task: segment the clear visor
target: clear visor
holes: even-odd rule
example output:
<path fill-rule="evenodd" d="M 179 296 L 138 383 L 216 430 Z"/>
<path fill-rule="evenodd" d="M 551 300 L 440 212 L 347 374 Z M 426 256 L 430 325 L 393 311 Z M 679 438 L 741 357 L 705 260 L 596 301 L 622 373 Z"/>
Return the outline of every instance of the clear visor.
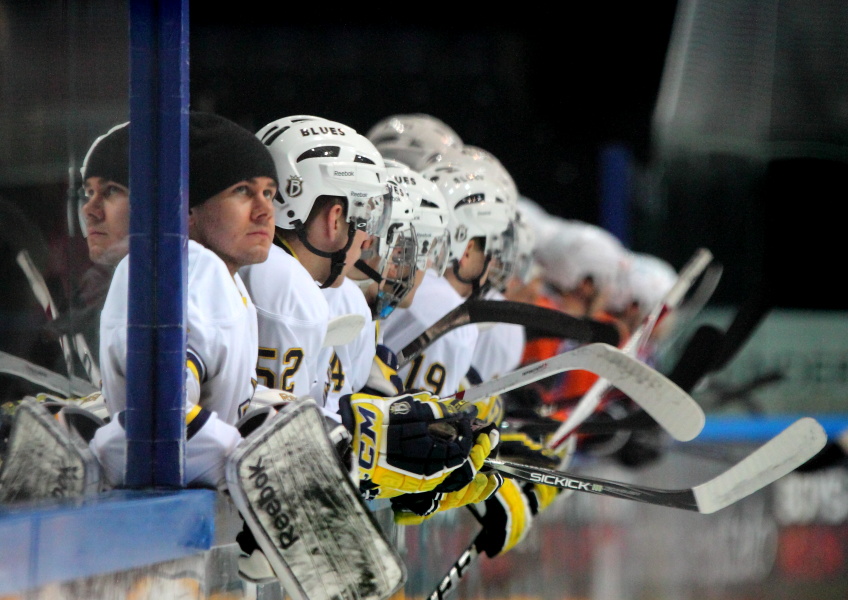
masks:
<path fill-rule="evenodd" d="M 450 248 L 450 231 L 444 230 L 441 234 L 424 239 L 425 238 L 419 238 L 418 261 L 418 270 L 422 270 L 430 269 L 440 276 L 443 275 L 448 263 Z"/>
<path fill-rule="evenodd" d="M 518 253 L 515 260 L 513 272 L 515 276 L 519 278 L 522 283 L 526 285 L 532 279 L 534 274 L 533 265 L 533 258 L 531 254 L 525 253 Z"/>
<path fill-rule="evenodd" d="M 391 218 L 391 200 L 385 195 L 366 197 L 361 197 L 353 191 L 348 195 L 349 205 L 348 221 L 354 224 L 355 228 L 371 235 L 382 237 L 386 235 Z"/>
<path fill-rule="evenodd" d="M 506 232 L 492 239 L 491 256 L 490 266 L 488 276 L 489 282 L 496 288 L 501 290 L 505 289 L 507 283 L 515 271 L 515 266 L 517 255 L 517 247 L 513 227 L 511 223 Z M 489 251 L 488 242 L 487 243 L 487 251 Z"/>

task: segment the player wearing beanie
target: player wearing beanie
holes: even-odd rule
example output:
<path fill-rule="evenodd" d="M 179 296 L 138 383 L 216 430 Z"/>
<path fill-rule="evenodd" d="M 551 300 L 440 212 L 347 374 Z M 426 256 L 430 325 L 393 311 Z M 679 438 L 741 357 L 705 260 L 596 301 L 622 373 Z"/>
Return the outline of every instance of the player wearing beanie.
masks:
<path fill-rule="evenodd" d="M 265 149 L 249 131 L 215 114 L 192 112 L 189 117 L 189 179 L 186 394 L 186 483 L 219 487 L 224 483 L 224 459 L 242 438 L 234 425 L 244 413 L 253 394 L 258 346 L 255 308 L 237 272 L 238 267 L 266 260 L 273 234 L 274 219 L 271 201 L 278 187 L 275 166 Z M 125 435 L 122 418 L 126 405 L 127 307 L 129 260 L 124 259 L 117 267 L 102 315 L 100 351 L 104 393 L 111 421 L 97 431 L 90 445 L 104 468 L 109 484 L 120 486 L 125 480 Z"/>
<path fill-rule="evenodd" d="M 81 170 L 83 182 L 79 195 L 79 215 L 81 229 L 86 238 L 90 259 L 97 264 L 115 266 L 128 252 L 129 208 L 129 170 L 128 166 L 129 144 L 129 122 L 115 126 L 94 141 L 85 158 Z"/>

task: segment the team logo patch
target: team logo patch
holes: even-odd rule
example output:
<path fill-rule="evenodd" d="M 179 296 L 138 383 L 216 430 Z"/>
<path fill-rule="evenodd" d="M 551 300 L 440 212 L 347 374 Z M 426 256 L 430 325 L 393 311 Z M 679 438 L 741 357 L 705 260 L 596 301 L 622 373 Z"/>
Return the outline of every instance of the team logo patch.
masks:
<path fill-rule="evenodd" d="M 393 403 L 390 407 L 390 414 L 397 415 L 403 415 L 407 414 L 411 411 L 411 407 L 409 403 L 405 401 L 400 401 Z"/>
<path fill-rule="evenodd" d="M 302 178 L 298 176 L 293 175 L 288 178 L 286 186 L 286 195 L 293 198 L 301 195 L 302 191 Z"/>
<path fill-rule="evenodd" d="M 468 228 L 464 225 L 459 225 L 456 230 L 454 238 L 459 242 L 463 242 L 466 241 L 468 234 Z"/>

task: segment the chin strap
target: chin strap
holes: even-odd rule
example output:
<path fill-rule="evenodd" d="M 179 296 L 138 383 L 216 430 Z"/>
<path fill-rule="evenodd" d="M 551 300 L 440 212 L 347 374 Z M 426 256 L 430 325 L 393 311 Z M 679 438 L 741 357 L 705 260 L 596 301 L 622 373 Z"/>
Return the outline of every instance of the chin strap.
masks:
<path fill-rule="evenodd" d="M 364 274 L 370 279 L 378 284 L 382 282 L 383 280 L 382 276 L 374 269 L 363 260 L 360 259 L 356 261 L 355 266 L 358 270 Z"/>
<path fill-rule="evenodd" d="M 323 289 L 330 288 L 337 279 L 345 265 L 346 257 L 347 252 L 351 246 L 355 237 L 356 229 L 353 223 L 349 223 L 348 234 L 348 238 L 344 248 L 333 252 L 328 252 L 317 249 L 308 241 L 306 229 L 302 227 L 296 228 L 296 235 L 301 242 L 311 253 L 331 260 L 330 272 L 327 278 L 320 287 Z"/>
<path fill-rule="evenodd" d="M 491 256 L 487 253 L 483 267 L 478 275 L 474 278 L 470 278 L 466 279 L 459 274 L 459 261 L 454 260 L 452 266 L 452 271 L 457 280 L 464 284 L 472 286 L 472 291 L 468 299 L 473 299 L 478 297 L 485 291 L 489 289 L 489 283 L 481 284 L 481 280 L 489 265 L 491 258 Z"/>

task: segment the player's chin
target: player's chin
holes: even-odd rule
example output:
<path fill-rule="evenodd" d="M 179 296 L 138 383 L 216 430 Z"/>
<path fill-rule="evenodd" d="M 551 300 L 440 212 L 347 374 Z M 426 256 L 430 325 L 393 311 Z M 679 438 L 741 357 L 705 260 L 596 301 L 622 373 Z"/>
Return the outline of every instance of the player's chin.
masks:
<path fill-rule="evenodd" d="M 243 253 L 243 262 L 245 265 L 250 264 L 256 264 L 264 262 L 268 257 L 270 250 L 271 242 L 269 237 L 267 240 L 255 239 Z"/>

